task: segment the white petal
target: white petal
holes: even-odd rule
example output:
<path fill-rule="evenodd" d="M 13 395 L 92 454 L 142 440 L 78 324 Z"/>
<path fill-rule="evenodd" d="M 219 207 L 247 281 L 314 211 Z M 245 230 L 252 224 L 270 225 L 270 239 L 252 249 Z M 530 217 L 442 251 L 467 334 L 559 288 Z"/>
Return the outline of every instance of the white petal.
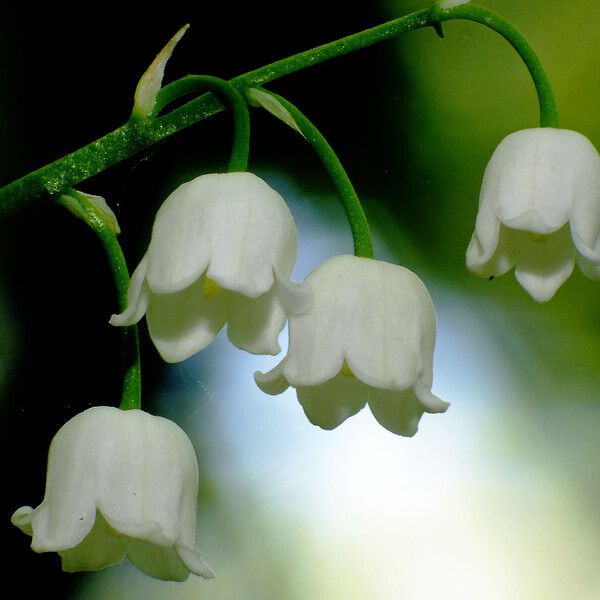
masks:
<path fill-rule="evenodd" d="M 279 395 L 288 389 L 289 385 L 288 381 L 282 371 L 281 363 L 267 373 L 255 372 L 254 377 L 257 386 L 264 392 L 271 395 Z"/>
<path fill-rule="evenodd" d="M 431 383 L 424 381 L 418 381 L 413 388 L 417 398 L 423 406 L 426 413 L 434 414 L 446 412 L 450 404 L 442 400 L 431 392 Z"/>
<path fill-rule="evenodd" d="M 128 537 L 124 539 L 124 544 L 127 555 L 131 562 L 142 571 L 151 576 L 158 579 L 170 581 L 184 581 L 188 578 L 190 571 L 179 556 L 174 546 L 162 546 L 150 543 L 143 540 Z"/>
<path fill-rule="evenodd" d="M 93 528 L 76 547 L 58 551 L 62 560 L 62 567 L 64 572 L 96 571 L 118 563 L 123 559 L 125 551 L 121 540 L 111 532 L 108 525 L 102 515 L 98 511 Z"/>
<path fill-rule="evenodd" d="M 351 376 L 340 374 L 323 385 L 312 387 L 299 387 L 297 391 L 298 399 L 311 423 L 327 430 L 335 428 L 348 418 L 361 410 L 368 403 L 374 416 L 380 424 L 393 433 L 404 436 L 413 436 L 417 431 L 420 418 L 424 412 L 444 412 L 449 405 L 432 394 L 428 386 L 420 384 L 414 388 L 408 388 L 404 390 L 390 390 L 374 388 Z"/>
<path fill-rule="evenodd" d="M 500 224 L 495 236 L 494 246 L 485 249 L 480 243 L 477 230 L 474 234 L 470 244 L 467 250 L 466 259 L 467 267 L 474 273 L 481 277 L 496 277 L 504 274 L 515 266 L 517 257 L 519 252 L 519 241 L 524 232 L 509 229 L 503 225 Z"/>
<path fill-rule="evenodd" d="M 413 387 L 402 390 L 385 390 L 373 388 L 368 389 L 368 404 L 376 420 L 384 427 L 393 433 L 403 436 L 410 437 L 416 434 L 422 413 L 436 414 L 445 412 L 449 408 L 449 403 L 445 402 L 431 392 L 431 383 L 420 379 Z"/>
<path fill-rule="evenodd" d="M 590 144 L 582 135 L 569 130 L 548 128 L 538 128 L 514 132 L 505 138 L 496 149 L 485 171 L 480 200 L 480 211 L 483 206 L 491 208 L 501 222 L 512 228 L 548 234 L 560 229 L 568 220 L 576 201 L 581 173 L 579 162 L 584 147 Z"/>
<path fill-rule="evenodd" d="M 211 579 L 215 576 L 213 571 L 206 563 L 198 552 L 191 549 L 181 544 L 177 544 L 176 550 L 180 558 L 187 568 L 193 573 L 206 579 Z"/>
<path fill-rule="evenodd" d="M 127 306 L 124 312 L 118 315 L 113 314 L 110 319 L 109 324 L 116 326 L 127 326 L 136 324 L 143 316 L 147 309 L 150 295 L 150 291 L 146 282 L 147 255 L 145 255 L 131 277 L 127 295 Z"/>
<path fill-rule="evenodd" d="M 33 508 L 29 506 L 23 506 L 15 511 L 11 517 L 11 523 L 20 529 L 24 534 L 31 536 L 33 535 L 33 531 L 31 522 L 32 520 Z"/>
<path fill-rule="evenodd" d="M 600 224 L 600 156 L 595 148 L 589 140 L 577 133 L 578 139 L 577 147 L 570 150 L 573 154 L 571 167 L 572 171 L 571 177 L 573 189 L 572 193 L 575 197 L 572 210 L 571 225 L 572 232 L 590 249 L 596 253 L 596 257 L 587 257 L 591 260 L 597 261 L 598 243 Z"/>
<path fill-rule="evenodd" d="M 369 398 L 369 406 L 376 420 L 384 427 L 395 434 L 410 437 L 416 434 L 421 416 L 425 412 L 425 408 L 416 395 L 413 388 L 399 391 L 381 390 L 371 390 Z"/>
<path fill-rule="evenodd" d="M 285 310 L 281 303 L 274 286 L 270 291 L 257 298 L 249 298 L 240 294 L 228 293 L 228 324 L 227 333 L 230 340 L 236 347 L 255 354 L 264 354 L 275 355 L 280 352 L 278 337 L 286 322 L 286 315 Z"/>
<path fill-rule="evenodd" d="M 289 209 L 279 194 L 258 177 L 250 173 L 228 173 L 204 175 L 182 185 L 169 196 L 157 214 L 149 249 L 148 280 L 151 290 L 156 293 L 173 293 L 186 288 L 208 268 L 207 275 L 222 287 L 252 297 L 257 297 L 268 291 L 273 285 L 275 271 L 283 277 L 289 277 L 295 260 L 297 241 L 296 229 Z"/>
<path fill-rule="evenodd" d="M 410 437 L 416 434 L 422 413 L 444 413 L 450 405 L 431 393 L 431 386 L 423 382 L 417 382 L 413 387 L 402 390 L 385 390 L 369 388 L 368 393 L 368 404 L 376 420 L 384 427 L 393 433 L 403 436 Z"/>
<path fill-rule="evenodd" d="M 352 277 L 357 284 L 355 290 L 361 304 L 359 316 L 353 313 L 347 319 L 353 330 L 347 339 L 345 354 L 346 362 L 357 378 L 371 386 L 387 389 L 403 389 L 423 376 L 426 365 L 430 365 L 435 343 L 435 311 L 427 289 L 418 277 L 407 269 L 388 263 L 378 261 L 373 265 L 366 259 L 360 262 L 354 261 Z M 430 372 L 425 377 L 432 377 Z"/>
<path fill-rule="evenodd" d="M 576 258 L 577 258 L 577 262 L 582 273 L 587 277 L 593 280 L 600 280 L 600 264 L 596 261 L 592 261 L 583 256 L 579 254 Z"/>
<path fill-rule="evenodd" d="M 571 236 L 577 251 L 581 258 L 585 259 L 586 262 L 598 267 L 600 264 L 600 236 L 593 240 L 591 245 L 586 242 L 573 227 L 573 223 L 571 223 Z"/>
<path fill-rule="evenodd" d="M 340 374 L 321 385 L 309 387 L 301 386 L 297 388 L 297 397 L 307 417 L 311 423 L 327 430 L 334 429 L 344 421 L 358 412 L 365 406 L 367 399 L 366 386 L 353 377 Z"/>
<path fill-rule="evenodd" d="M 515 272 L 515 276 L 520 283 L 536 301 L 541 302 L 549 301 L 564 282 L 571 274 L 574 267 L 574 252 L 568 227 L 564 227 L 559 231 L 546 237 L 542 240 L 534 241 L 530 240 L 522 245 Z"/>
<path fill-rule="evenodd" d="M 118 442 L 110 448 L 107 481 L 102 489 L 98 506 L 111 526 L 122 534 L 160 545 L 182 542 L 193 547 L 195 542 L 195 520 L 198 480 L 198 469 L 194 449 L 189 439 L 179 427 L 171 421 L 142 412 L 143 411 L 123 411 L 129 419 L 115 418 L 112 427 Z M 111 435 L 105 431 L 105 439 L 111 440 Z"/>
<path fill-rule="evenodd" d="M 153 294 L 147 310 L 147 322 L 150 335 L 157 349 L 164 360 L 171 363 L 183 361 L 208 346 L 226 323 L 228 309 L 228 295 L 224 290 L 215 298 L 206 298 L 203 293 L 203 277 L 180 292 L 169 294 Z"/>
<path fill-rule="evenodd" d="M 592 144 L 582 136 L 581 147 L 578 157 L 577 167 L 578 171 L 574 184 L 577 188 L 576 192 L 577 198 L 574 204 L 571 219 L 571 232 L 573 240 L 579 254 L 578 261 L 583 272 L 589 277 L 596 279 L 600 277 L 600 156 Z"/>
<path fill-rule="evenodd" d="M 490 270 L 495 271 L 495 267 L 489 267 L 488 264 L 498 262 L 493 260 L 495 254 L 499 243 L 500 227 L 500 223 L 490 207 L 480 202 L 480 207 L 477 216 L 475 229 L 466 252 L 466 264 L 469 269 L 479 275 L 486 277 L 494 273 L 489 273 Z"/>
<path fill-rule="evenodd" d="M 283 306 L 288 314 L 302 314 L 308 312 L 312 306 L 313 299 L 311 285 L 307 282 L 295 282 L 284 278 L 275 273 L 275 286 L 276 292 Z"/>

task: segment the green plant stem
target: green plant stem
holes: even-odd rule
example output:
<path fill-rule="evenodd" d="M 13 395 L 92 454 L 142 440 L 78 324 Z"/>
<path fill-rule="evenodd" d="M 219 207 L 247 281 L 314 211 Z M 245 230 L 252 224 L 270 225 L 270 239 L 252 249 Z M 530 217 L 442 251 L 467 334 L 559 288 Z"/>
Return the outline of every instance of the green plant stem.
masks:
<path fill-rule="evenodd" d="M 76 201 L 79 208 L 75 214 L 84 221 L 96 233 L 102 244 L 109 262 L 117 294 L 119 312 L 124 311 L 127 305 L 127 294 L 130 278 L 125 258 L 113 227 L 107 220 L 99 209 L 83 194 L 75 190 L 71 189 L 66 191 L 64 196 L 58 197 L 58 201 L 74 212 L 65 201 L 65 196 Z M 138 331 L 137 324 L 122 328 L 123 383 L 122 396 L 120 408 L 124 410 L 131 409 L 141 409 L 141 368 Z"/>
<path fill-rule="evenodd" d="M 556 99 L 551 83 L 539 57 L 524 36 L 506 19 L 486 8 L 471 4 L 463 4 L 450 9 L 433 8 L 433 18 L 439 22 L 451 20 L 468 20 L 484 25 L 501 35 L 517 52 L 525 64 L 531 76 L 537 92 L 540 112 L 540 127 L 559 127 L 559 118 Z"/>
<path fill-rule="evenodd" d="M 248 107 L 244 98 L 240 92 L 234 85 L 227 81 L 217 77 L 205 75 L 188 75 L 162 88 L 158 93 L 155 107 L 151 117 L 155 117 L 169 104 L 185 95 L 196 94 L 201 91 L 210 91 L 223 98 L 232 110 L 234 122 L 234 131 L 231 156 L 227 169 L 228 172 L 241 172 L 247 170 L 250 144 L 250 120 Z"/>
<path fill-rule="evenodd" d="M 293 104 L 281 96 L 263 89 L 261 91 L 268 94 L 277 100 L 282 107 L 289 113 L 298 129 L 315 151 L 329 174 L 339 194 L 351 228 L 354 246 L 354 254 L 361 257 L 374 258 L 374 250 L 369 225 L 361 203 L 349 177 L 335 152 L 326 139 L 315 125 Z"/>
<path fill-rule="evenodd" d="M 223 110 L 225 106 L 210 92 L 193 100 L 161 117 L 149 119 L 132 119 L 114 131 L 82 148 L 13 182 L 0 190 L 0 217 L 43 198 L 73 186 L 173 134 Z M 441 9 L 436 3 L 430 7 L 273 63 L 232 79 L 230 83 L 241 91 L 275 80 L 289 74 L 391 38 L 402 33 L 430 26 L 440 30 L 440 22 L 455 19 L 464 19 L 478 22 L 498 32 L 514 47 L 525 62 L 532 76 L 538 94 L 541 114 L 540 121 L 543 126 L 558 126 L 556 103 L 548 78 L 539 59 L 525 38 L 507 21 L 495 13 L 479 6 L 467 4 L 448 9 Z"/>

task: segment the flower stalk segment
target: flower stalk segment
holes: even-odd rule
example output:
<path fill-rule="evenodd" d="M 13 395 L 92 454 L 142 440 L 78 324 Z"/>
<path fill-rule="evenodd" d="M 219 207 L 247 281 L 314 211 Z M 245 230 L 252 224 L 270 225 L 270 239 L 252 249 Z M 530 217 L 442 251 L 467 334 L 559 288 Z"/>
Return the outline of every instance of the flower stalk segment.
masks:
<path fill-rule="evenodd" d="M 231 156 L 227 169 L 228 172 L 243 172 L 247 170 L 250 144 L 250 120 L 248 108 L 245 99 L 237 88 L 227 81 L 217 77 L 205 75 L 188 75 L 162 88 L 158 94 L 152 116 L 156 116 L 173 101 L 186 95 L 195 94 L 201 91 L 210 91 L 223 99 L 230 107 L 233 113 L 234 125 L 234 132 Z"/>
<path fill-rule="evenodd" d="M 468 3 L 457 4 L 453 2 L 441 2 L 434 4 L 431 8 L 434 26 L 448 20 L 467 20 L 481 24 L 500 34 L 517 52 L 525 64 L 531 76 L 537 92 L 540 112 L 540 127 L 559 127 L 559 119 L 556 98 L 548 76 L 539 57 L 527 40 L 508 20 L 496 13 L 486 8 Z"/>
<path fill-rule="evenodd" d="M 352 183 L 334 150 L 316 126 L 293 104 L 281 96 L 261 89 L 252 89 L 247 92 L 247 96 L 250 100 L 266 109 L 295 129 L 305 138 L 315 151 L 331 177 L 333 182 L 337 189 L 351 227 L 354 245 L 354 254 L 359 257 L 374 258 L 374 248 L 367 219 L 364 210 Z"/>
<path fill-rule="evenodd" d="M 56 194 L 83 181 L 136 154 L 169 136 L 225 109 L 225 105 L 209 92 L 158 118 L 133 118 L 114 131 L 84 147 L 11 183 L 0 190 L 0 217 L 38 201 L 48 199 L 48 194 Z M 540 102 L 542 126 L 558 127 L 558 120 L 555 98 L 547 76 L 538 57 L 524 37 L 507 21 L 492 11 L 471 4 L 435 3 L 430 7 L 275 62 L 232 79 L 230 83 L 240 91 L 265 84 L 297 71 L 384 41 L 403 33 L 429 26 L 439 28 L 441 22 L 456 19 L 465 19 L 480 23 L 491 28 L 507 39 L 525 62 L 534 81 Z"/>
<path fill-rule="evenodd" d="M 96 233 L 102 244 L 108 258 L 114 281 L 120 310 L 124 310 L 127 305 L 127 294 L 130 278 L 125 258 L 117 238 L 119 231 L 118 224 L 115 216 L 102 198 L 71 189 L 58 197 L 57 201 L 82 220 Z M 136 324 L 123 329 L 123 362 L 124 374 L 122 396 L 120 408 L 125 410 L 130 409 L 139 409 L 141 405 L 141 371 L 138 330 Z"/>

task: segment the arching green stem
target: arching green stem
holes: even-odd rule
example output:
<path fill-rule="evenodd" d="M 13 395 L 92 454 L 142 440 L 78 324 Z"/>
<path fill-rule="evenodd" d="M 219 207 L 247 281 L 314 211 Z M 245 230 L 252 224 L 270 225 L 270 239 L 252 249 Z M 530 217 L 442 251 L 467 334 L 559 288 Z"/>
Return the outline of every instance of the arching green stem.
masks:
<path fill-rule="evenodd" d="M 432 16 L 434 21 L 439 24 L 445 21 L 458 19 L 471 21 L 479 23 L 500 34 L 517 52 L 527 67 L 537 91 L 540 113 L 540 127 L 559 127 L 559 119 L 556 98 L 548 76 L 538 56 L 524 36 L 507 20 L 489 9 L 468 3 L 448 9 L 442 9 L 436 3 L 432 8 Z"/>
<path fill-rule="evenodd" d="M 234 122 L 234 131 L 231 157 L 227 168 L 228 172 L 238 172 L 247 170 L 250 144 L 250 120 L 248 108 L 245 99 L 237 88 L 227 81 L 220 78 L 206 75 L 188 75 L 162 88 L 158 93 L 155 107 L 151 117 L 155 117 L 170 103 L 186 95 L 195 94 L 206 91 L 214 92 L 218 97 L 222 97 L 232 110 Z"/>
<path fill-rule="evenodd" d="M 114 217 L 108 208 L 99 204 L 98 197 L 88 195 L 73 189 L 69 189 L 63 194 L 57 197 L 57 201 L 86 223 L 96 233 L 102 244 L 108 258 L 117 294 L 119 311 L 124 311 L 127 305 L 127 294 L 130 278 L 124 255 L 117 239 L 118 226 Z M 137 325 L 123 328 L 122 336 L 123 342 L 123 366 L 124 370 L 121 409 L 139 409 L 141 405 L 141 370 L 138 332 Z"/>
<path fill-rule="evenodd" d="M 225 106 L 210 92 L 158 118 L 132 119 L 116 130 L 80 149 L 13 182 L 0 190 L 0 216 L 71 187 L 171 135 L 225 109 Z M 232 79 L 230 83 L 242 92 L 249 87 L 256 87 L 289 74 L 391 38 L 403 33 L 430 26 L 440 30 L 442 22 L 454 19 L 464 19 L 480 23 L 499 33 L 515 48 L 529 69 L 538 93 L 541 115 L 540 121 L 543 126 L 559 126 L 554 95 L 547 76 L 538 57 L 524 37 L 507 21 L 492 11 L 472 4 L 465 4 L 444 10 L 436 3 L 430 7 L 380 25 L 283 59 Z"/>
<path fill-rule="evenodd" d="M 335 152 L 317 127 L 293 104 L 281 96 L 263 89 L 259 90 L 252 89 L 248 91 L 248 98 L 262 105 L 259 94 L 266 94 L 276 101 L 288 114 L 291 121 L 283 114 L 276 115 L 300 132 L 316 152 L 332 179 L 337 189 L 351 227 L 354 245 L 354 252 L 356 256 L 374 258 L 374 250 L 368 222 L 361 203 L 355 190 L 345 170 Z"/>

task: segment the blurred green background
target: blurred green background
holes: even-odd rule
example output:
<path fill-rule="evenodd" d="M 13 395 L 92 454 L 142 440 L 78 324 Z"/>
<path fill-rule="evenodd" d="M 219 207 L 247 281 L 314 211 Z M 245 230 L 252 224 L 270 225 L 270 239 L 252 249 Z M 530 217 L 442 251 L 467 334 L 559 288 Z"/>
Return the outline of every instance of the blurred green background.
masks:
<path fill-rule="evenodd" d="M 397 438 L 377 425 L 367 409 L 330 433 L 310 426 L 292 392 L 273 398 L 256 390 L 252 372 L 272 366 L 279 359 L 249 356 L 231 347 L 222 334 L 208 350 L 178 366 L 162 365 L 142 326 L 145 409 L 173 419 L 193 437 L 202 470 L 197 543 L 218 577 L 212 582 L 161 583 L 138 572 L 127 563 L 92 575 L 63 575 L 56 555 L 34 555 L 27 539 L 7 522 L 17 507 L 42 501 L 47 447 L 54 433 L 69 417 L 93 404 L 119 403 L 119 335 L 106 324 L 115 307 L 110 276 L 97 242 L 81 223 L 51 206 L 42 205 L 0 223 L 0 436 L 5 482 L 1 501 L 7 587 L 16 583 L 20 598 L 32 594 L 74 599 L 199 598 L 210 600 L 427 600 L 436 598 L 508 600 L 600 599 L 600 307 L 598 285 L 576 271 L 548 305 L 537 305 L 508 274 L 491 282 L 472 276 L 464 267 L 464 253 L 474 225 L 481 174 L 495 147 L 508 132 L 537 125 L 537 97 L 526 70 L 515 53 L 498 35 L 474 23 L 451 22 L 443 40 L 427 29 L 292 75 L 269 86 L 302 107 L 337 150 L 363 200 L 374 231 L 378 256 L 413 268 L 429 286 L 439 316 L 433 392 L 453 405 L 445 415 L 425 415 L 414 439 Z M 128 117 L 136 80 L 166 40 L 186 21 L 192 25 L 167 68 L 167 81 L 193 71 L 227 77 L 426 6 L 418 1 L 378 1 L 360 5 L 309 0 L 284 13 L 280 5 L 190 6 L 173 2 L 155 11 L 124 5 L 80 8 L 9 6 L 0 25 L 0 184 L 6 183 L 114 129 Z M 580 131 L 600 148 L 600 5 L 597 0 L 517 2 L 490 0 L 485 5 L 510 19 L 538 51 L 554 85 L 563 127 Z M 79 186 L 84 191 L 103 195 L 118 214 L 127 258 L 133 267 L 146 249 L 154 211 L 176 185 L 195 176 L 224 168 L 230 139 L 230 117 L 224 113 Z M 300 242 L 296 279 L 301 279 L 328 256 L 351 251 L 351 238 L 335 193 L 318 162 L 300 138 L 267 116 L 254 113 L 251 168 L 285 196 L 298 223 Z"/>

